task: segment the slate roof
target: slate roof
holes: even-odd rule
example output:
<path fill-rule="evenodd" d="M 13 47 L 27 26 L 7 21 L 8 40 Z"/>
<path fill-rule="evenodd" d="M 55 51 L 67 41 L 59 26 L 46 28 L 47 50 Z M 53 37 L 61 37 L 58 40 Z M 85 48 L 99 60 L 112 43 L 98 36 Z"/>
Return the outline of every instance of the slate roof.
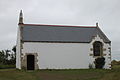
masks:
<path fill-rule="evenodd" d="M 104 42 L 109 43 L 110 41 L 105 35 L 99 28 L 100 27 L 92 26 L 68 26 L 52 25 L 42 25 L 26 24 L 22 24 L 23 27 L 21 33 L 22 31 L 22 41 L 35 42 L 68 42 L 79 43 L 84 42 L 82 43 L 87 43 L 91 42 L 92 38 L 98 34 L 103 40 Z"/>

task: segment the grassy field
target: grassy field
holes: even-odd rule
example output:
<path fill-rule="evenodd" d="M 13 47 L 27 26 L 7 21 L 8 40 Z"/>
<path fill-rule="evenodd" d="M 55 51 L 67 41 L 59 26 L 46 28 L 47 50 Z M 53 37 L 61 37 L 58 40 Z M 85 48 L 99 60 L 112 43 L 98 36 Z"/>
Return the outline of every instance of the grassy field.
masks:
<path fill-rule="evenodd" d="M 15 68 L 15 65 L 1 65 L 0 63 L 0 69 L 6 69 Z"/>
<path fill-rule="evenodd" d="M 110 70 L 105 70 L 89 69 L 85 69 L 81 70 L 83 69 L 77 70 L 46 70 L 30 71 L 24 71 L 13 69 L 0 69 L 0 80 L 120 80 L 120 67 L 115 67 L 114 69 Z"/>

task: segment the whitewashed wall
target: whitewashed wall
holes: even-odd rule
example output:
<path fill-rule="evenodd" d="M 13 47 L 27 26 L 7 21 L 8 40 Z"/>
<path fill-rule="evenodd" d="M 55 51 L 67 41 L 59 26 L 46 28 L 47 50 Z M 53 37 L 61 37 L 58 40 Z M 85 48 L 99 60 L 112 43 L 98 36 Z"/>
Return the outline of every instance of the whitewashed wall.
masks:
<path fill-rule="evenodd" d="M 88 43 L 45 43 L 33 42 L 35 43 L 31 42 L 26 42 L 23 44 L 23 48 L 22 52 L 23 54 L 28 53 L 37 53 L 38 55 L 38 63 L 39 69 L 48 69 L 46 68 L 51 69 L 71 69 L 69 68 L 74 69 L 80 69 L 80 68 L 82 69 L 89 68 L 89 62 L 91 61 L 89 57 L 89 51 L 90 53 L 89 49 L 90 51 L 89 47 L 90 48 Z"/>
<path fill-rule="evenodd" d="M 106 69 L 110 69 L 111 65 L 110 66 L 111 62 L 110 48 L 109 50 L 110 46 L 111 48 L 110 44 L 106 43 L 104 43 L 102 39 L 97 35 L 97 36 L 92 39 L 91 43 L 48 43 L 32 42 L 24 42 L 22 51 L 23 55 L 23 56 L 27 53 L 37 53 L 38 55 L 37 60 L 38 58 L 38 64 L 37 62 L 39 69 L 85 69 L 89 68 L 89 64 L 92 64 L 94 68 L 94 65 L 95 67 L 94 62 L 96 57 L 92 55 L 92 56 L 89 54 L 93 54 L 93 50 L 90 49 L 93 49 L 93 44 L 95 41 L 99 41 L 103 43 L 103 49 L 106 49 L 102 51 L 104 52 L 103 53 L 105 58 L 105 64 L 104 68 Z M 21 68 L 20 51 L 20 43 L 19 38 L 21 37 L 18 37 L 17 47 L 17 51 L 16 68 L 22 69 Z"/>
<path fill-rule="evenodd" d="M 21 69 L 21 65 L 20 62 L 21 64 L 20 55 L 20 26 L 18 29 L 17 38 L 16 51 L 16 68 Z"/>

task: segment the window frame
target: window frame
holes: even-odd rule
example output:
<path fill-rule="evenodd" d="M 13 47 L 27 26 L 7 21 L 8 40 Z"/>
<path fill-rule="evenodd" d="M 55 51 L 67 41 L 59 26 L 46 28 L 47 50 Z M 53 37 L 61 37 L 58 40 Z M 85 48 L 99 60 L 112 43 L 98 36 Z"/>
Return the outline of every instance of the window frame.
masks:
<path fill-rule="evenodd" d="M 103 43 L 99 41 L 95 41 L 93 44 L 93 56 L 95 57 L 104 55 L 103 54 Z"/>

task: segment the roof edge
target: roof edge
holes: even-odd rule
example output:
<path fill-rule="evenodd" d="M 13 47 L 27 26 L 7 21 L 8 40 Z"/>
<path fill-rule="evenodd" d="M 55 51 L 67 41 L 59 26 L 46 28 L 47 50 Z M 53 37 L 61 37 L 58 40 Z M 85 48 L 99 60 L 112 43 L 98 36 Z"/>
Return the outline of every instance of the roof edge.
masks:
<path fill-rule="evenodd" d="M 43 24 L 19 24 L 17 25 L 24 26 L 45 26 L 56 27 L 56 26 L 59 27 L 75 27 L 88 28 L 96 28 L 96 26 L 78 26 L 66 25 L 55 25 Z"/>
<path fill-rule="evenodd" d="M 25 40 L 21 40 L 24 42 L 32 42 L 45 43 L 90 43 L 92 41 L 85 42 L 81 41 L 83 42 L 76 41 L 78 42 L 72 41 L 35 41 Z M 111 43 L 109 42 L 104 42 L 107 43 Z"/>
<path fill-rule="evenodd" d="M 91 43 L 89 42 L 85 42 L 73 41 L 33 41 L 27 40 L 23 40 L 23 42 L 34 42 L 47 43 Z"/>
<path fill-rule="evenodd" d="M 107 42 L 105 41 L 103 42 L 107 43 L 111 43 L 110 39 L 108 39 L 108 38 L 98 26 L 97 28 L 101 33 L 108 41 Z"/>

